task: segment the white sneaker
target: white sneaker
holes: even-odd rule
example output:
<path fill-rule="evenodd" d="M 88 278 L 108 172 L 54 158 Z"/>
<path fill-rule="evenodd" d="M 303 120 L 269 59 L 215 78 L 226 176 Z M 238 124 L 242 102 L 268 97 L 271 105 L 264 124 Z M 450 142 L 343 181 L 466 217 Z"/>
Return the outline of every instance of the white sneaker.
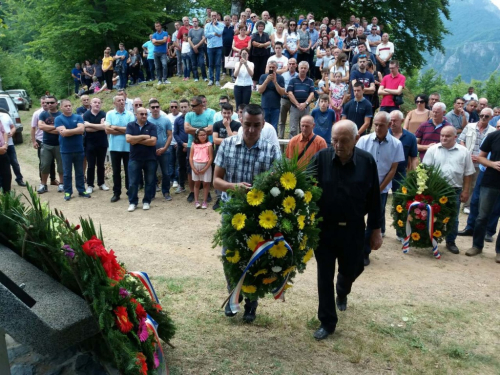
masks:
<path fill-rule="evenodd" d="M 161 190 L 160 186 L 156 185 L 156 192 L 162 191 Z"/>
<path fill-rule="evenodd" d="M 200 80 L 198 79 L 194 79 L 194 82 L 198 82 Z"/>
<path fill-rule="evenodd" d="M 92 186 L 88 186 L 86 190 L 87 195 L 88 194 L 92 194 L 93 192 L 93 188 Z"/>
<path fill-rule="evenodd" d="M 143 210 L 149 210 L 150 208 L 150 204 L 148 203 L 143 203 Z"/>
<path fill-rule="evenodd" d="M 468 208 L 464 208 L 463 210 L 464 214 L 470 214 L 470 209 Z"/>
<path fill-rule="evenodd" d="M 204 78 L 204 82 L 208 82 L 208 78 Z"/>
<path fill-rule="evenodd" d="M 160 80 L 159 79 L 157 84 L 160 85 L 162 84 L 162 81 Z"/>
<path fill-rule="evenodd" d="M 60 184 L 59 183 L 57 192 L 64 192 L 64 185 L 62 184 Z"/>
<path fill-rule="evenodd" d="M 210 80 L 208 84 L 208 86 L 213 86 L 213 81 Z"/>
<path fill-rule="evenodd" d="M 163 83 L 166 84 L 170 84 L 172 83 L 168 80 L 164 80 Z"/>
<path fill-rule="evenodd" d="M 179 185 L 177 181 L 174 181 L 172 186 L 173 188 L 177 188 Z"/>
<path fill-rule="evenodd" d="M 135 211 L 136 207 L 136 205 L 134 204 L 130 204 L 128 208 L 128 212 L 132 212 Z"/>
<path fill-rule="evenodd" d="M 218 81 L 216 81 L 215 84 L 217 87 L 220 87 L 220 82 Z"/>
<path fill-rule="evenodd" d="M 103 184 L 99 187 L 101 190 L 108 191 L 110 190 L 109 187 L 106 186 L 106 184 Z"/>

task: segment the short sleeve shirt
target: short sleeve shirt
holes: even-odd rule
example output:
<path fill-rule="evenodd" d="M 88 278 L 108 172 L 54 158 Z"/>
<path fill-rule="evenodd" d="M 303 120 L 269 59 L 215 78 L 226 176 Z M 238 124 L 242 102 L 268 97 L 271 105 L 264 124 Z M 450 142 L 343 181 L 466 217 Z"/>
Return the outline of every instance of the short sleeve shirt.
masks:
<path fill-rule="evenodd" d="M 373 75 L 373 74 L 367 71 L 365 73 L 361 73 L 359 70 L 355 70 L 351 72 L 350 81 L 357 80 L 355 81 L 363 83 L 364 87 L 365 88 L 369 88 L 371 84 L 375 82 Z M 367 100 L 371 101 L 372 97 L 372 94 L 365 94 L 363 95 Z M 354 93 L 352 89 L 351 90 L 351 97 L 354 97 Z"/>
<path fill-rule="evenodd" d="M 148 146 L 141 144 L 136 144 L 134 145 L 130 145 L 130 160 L 137 161 L 141 161 L 156 160 L 156 146 Z M 141 135 L 148 135 L 151 137 L 157 137 L 157 127 L 153 124 L 148 121 L 144 126 L 140 127 L 136 121 L 131 121 L 127 126 L 126 130 L 126 134 L 134 136 Z"/>
<path fill-rule="evenodd" d="M 148 52 L 147 57 L 148 60 L 153 60 L 154 58 L 154 47 L 155 47 L 151 40 L 149 40 L 142 45 L 143 48 L 147 48 Z"/>
<path fill-rule="evenodd" d="M 131 122 L 135 121 L 135 118 L 132 112 L 126 110 L 121 113 L 115 110 L 110 110 L 106 115 L 106 121 L 112 125 L 116 126 L 125 127 Z M 126 142 L 125 134 L 115 135 L 109 135 L 109 150 L 119 152 L 130 152 L 130 144 Z"/>
<path fill-rule="evenodd" d="M 436 126 L 434 124 L 432 119 L 429 120 L 421 124 L 418 128 L 415 133 L 416 138 L 420 140 L 420 145 L 428 145 L 432 143 L 440 143 L 440 135 L 442 127 L 451 125 L 445 117 L 442 123 Z M 419 154 L 420 159 L 423 160 L 426 152 L 424 151 L 420 151 Z"/>
<path fill-rule="evenodd" d="M 487 153 L 491 153 L 490 158 L 491 161 L 500 161 L 500 131 L 496 131 L 493 133 L 488 135 L 485 139 L 480 147 L 480 150 Z M 481 185 L 482 186 L 490 187 L 496 189 L 500 189 L 500 172 L 490 167 L 487 167 L 482 180 Z"/>
<path fill-rule="evenodd" d="M 0 147 L 2 147 L 5 145 L 5 141 L 4 134 L 5 136 L 5 131 L 3 126 L 0 126 Z"/>
<path fill-rule="evenodd" d="M 103 130 L 92 132 L 86 132 L 85 139 L 87 148 L 96 147 L 103 147 L 108 148 L 108 141 L 106 132 Z M 88 122 L 92 124 L 100 124 L 102 119 L 107 117 L 105 111 L 99 111 L 95 116 L 90 109 L 83 116 L 83 120 Z"/>
<path fill-rule="evenodd" d="M 395 78 L 390 74 L 383 77 L 381 84 L 384 88 L 397 90 L 400 85 L 404 88 L 405 84 L 405 79 L 406 79 L 404 75 L 397 73 L 399 74 Z M 380 105 L 383 106 L 396 106 L 393 99 L 393 95 L 384 95 Z"/>
<path fill-rule="evenodd" d="M 418 157 L 418 152 L 417 143 L 415 135 L 408 131 L 403 128 L 403 133 L 399 139 L 403 147 L 403 149 L 405 160 L 399 163 L 397 169 L 394 179 L 398 181 L 401 180 L 402 176 L 406 176 L 406 171 L 408 163 L 409 157 Z M 390 128 L 389 132 L 392 136 L 392 131 Z"/>
<path fill-rule="evenodd" d="M 13 125 L 12 119 L 11 119 L 9 114 L 3 113 L 0 112 L 0 121 L 2 126 L 3 124 L 4 131 L 7 133 L 11 132 L 11 125 Z M 8 146 L 14 145 L 14 142 L 12 137 L 9 137 L 8 140 Z M 0 128 L 2 127 L 1 125 Z"/>
<path fill-rule="evenodd" d="M 313 79 L 307 77 L 302 81 L 298 75 L 296 78 L 292 78 L 289 83 L 287 88 L 287 92 L 292 92 L 299 103 L 305 103 L 311 92 L 312 93 L 315 91 Z"/>
<path fill-rule="evenodd" d="M 73 136 L 65 137 L 59 136 L 60 149 L 60 153 L 75 153 L 79 152 L 83 153 L 83 134 L 71 135 Z M 73 114 L 70 116 L 66 116 L 62 114 L 55 119 L 55 128 L 63 126 L 68 130 L 77 128 L 78 123 L 83 124 L 83 118 L 79 115 Z"/>
<path fill-rule="evenodd" d="M 228 137 L 227 131 L 224 125 L 222 120 L 214 123 L 213 128 L 213 132 L 218 134 L 218 137 L 224 139 Z M 233 120 L 230 123 L 230 128 L 233 133 L 237 133 L 240 127 L 241 127 L 241 123 Z"/>
<path fill-rule="evenodd" d="M 39 116 L 39 120 L 45 122 L 45 124 L 50 125 L 54 125 L 55 123 L 55 118 L 61 115 L 62 114 L 60 111 L 53 113 L 47 111 L 43 111 Z M 44 131 L 43 136 L 43 140 L 42 142 L 47 145 L 54 146 L 59 146 L 59 135 L 57 134 L 51 134 L 49 133 Z"/>
<path fill-rule="evenodd" d="M 166 53 L 167 51 L 167 43 L 165 43 L 158 46 L 159 45 L 154 45 L 154 52 L 159 53 Z M 156 32 L 153 35 L 153 39 L 158 40 L 162 40 L 166 37 L 168 37 L 168 32 L 167 32 L 163 30 L 160 33 Z"/>
<path fill-rule="evenodd" d="M 335 113 L 332 109 L 328 108 L 324 113 L 318 107 L 311 112 L 311 116 L 315 119 L 314 120 L 315 125 L 313 130 L 314 134 L 321 136 L 326 142 L 329 146 L 331 143 L 331 132 L 335 118 Z"/>
<path fill-rule="evenodd" d="M 155 125 L 157 128 L 157 138 L 156 149 L 163 148 L 166 143 L 168 138 L 167 133 L 168 131 L 172 131 L 172 124 L 170 120 L 165 116 L 160 115 L 160 118 L 155 118 L 149 114 L 148 118 L 148 122 Z"/>
<path fill-rule="evenodd" d="M 197 128 L 204 128 L 213 125 L 213 115 L 207 109 L 200 115 L 195 114 L 197 113 L 192 112 L 188 112 L 185 117 L 185 122 L 189 123 L 192 127 Z M 194 137 L 191 133 L 188 136 L 188 147 L 191 147 Z M 213 143 L 213 137 L 209 135 L 209 141 Z"/>
<path fill-rule="evenodd" d="M 365 117 L 373 117 L 372 106 L 370 101 L 363 97 L 361 101 L 352 100 L 345 104 L 342 111 L 342 116 L 346 116 L 347 119 L 353 121 L 357 126 L 359 130 L 365 122 Z"/>
<path fill-rule="evenodd" d="M 261 104 L 262 108 L 273 109 L 280 108 L 281 95 L 278 92 L 273 81 L 269 81 L 266 88 L 262 95 L 262 99 Z M 284 78 L 279 74 L 277 74 L 276 77 L 277 82 L 280 87 L 285 88 L 285 83 Z M 262 74 L 259 80 L 259 85 L 262 85 L 268 76 L 270 74 Z"/>

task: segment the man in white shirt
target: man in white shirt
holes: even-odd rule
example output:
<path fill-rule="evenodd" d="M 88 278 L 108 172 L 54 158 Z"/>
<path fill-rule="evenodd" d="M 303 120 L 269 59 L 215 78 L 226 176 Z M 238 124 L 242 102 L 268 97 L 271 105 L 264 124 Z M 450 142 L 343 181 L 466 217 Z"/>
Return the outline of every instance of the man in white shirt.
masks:
<path fill-rule="evenodd" d="M 394 53 L 394 44 L 391 42 L 389 42 L 389 35 L 385 32 L 382 36 L 382 41 L 377 47 L 375 55 L 377 60 L 377 70 L 383 74 L 384 76 L 390 73 L 389 66 L 389 61 L 391 60 Z"/>
<path fill-rule="evenodd" d="M 270 124 L 266 122 L 265 123 L 260 135 L 260 138 L 266 140 L 272 144 L 278 146 L 276 147 L 280 148 L 280 146 L 276 131 L 274 127 Z M 240 123 L 244 120 L 242 119 L 243 113 L 243 108 L 246 106 L 243 104 L 239 106 L 237 116 L 238 114 L 238 120 Z M 242 135 L 243 133 L 243 127 L 240 127 L 238 131 L 238 135 Z"/>
<path fill-rule="evenodd" d="M 121 95 L 122 96 L 125 98 L 125 110 L 134 113 L 134 105 L 133 100 L 127 97 L 127 91 L 126 93 L 125 89 L 120 89 L 117 91 L 117 95 Z"/>
<path fill-rule="evenodd" d="M 467 102 L 471 100 L 478 100 L 478 96 L 474 93 L 474 86 L 473 88 L 472 86 L 468 88 L 468 93 L 463 96 L 463 99 Z"/>
<path fill-rule="evenodd" d="M 20 166 L 18 161 L 13 139 L 16 132 L 16 128 L 9 114 L 7 113 L 0 112 L 0 126 L 3 125 L 5 132 L 8 136 L 7 150 L 7 154 L 10 160 L 10 164 L 14 172 L 16 181 L 19 186 L 26 186 L 26 184 L 23 180 L 23 175 L 22 177 Z"/>

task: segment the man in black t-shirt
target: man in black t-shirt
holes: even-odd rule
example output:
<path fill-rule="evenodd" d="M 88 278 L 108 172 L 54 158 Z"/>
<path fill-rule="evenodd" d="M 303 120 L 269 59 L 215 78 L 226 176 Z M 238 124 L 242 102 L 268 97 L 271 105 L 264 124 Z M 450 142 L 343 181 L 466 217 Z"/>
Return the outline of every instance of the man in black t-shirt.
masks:
<path fill-rule="evenodd" d="M 352 99 L 347 103 L 343 106 L 342 115 L 342 120 L 350 120 L 355 123 L 358 128 L 358 135 L 361 136 L 365 134 L 370 124 L 370 121 L 373 116 L 372 111 L 372 107 L 371 102 L 366 99 L 363 95 L 364 91 L 364 84 L 360 82 L 353 83 L 353 91 L 354 95 Z"/>
<path fill-rule="evenodd" d="M 83 117 L 85 128 L 86 138 L 86 146 L 85 151 L 88 164 L 87 173 L 87 193 L 92 194 L 94 187 L 95 173 L 95 169 L 97 165 L 97 184 L 101 190 L 107 191 L 110 188 L 105 185 L 105 161 L 108 145 L 108 141 L 105 129 L 105 123 L 106 113 L 101 110 L 101 99 L 97 98 L 93 98 L 90 104 L 91 108 L 84 113 Z"/>
<path fill-rule="evenodd" d="M 479 213 L 476 220 L 473 237 L 473 245 L 471 249 L 467 250 L 466 256 L 474 256 L 482 253 L 488 220 L 491 212 L 495 206 L 496 201 L 500 198 L 500 131 L 497 130 L 486 137 L 480 147 L 480 152 L 478 156 L 478 162 L 483 166 L 487 167 L 481 182 L 479 204 Z M 496 245 L 496 262 L 500 264 L 500 236 L 497 236 Z"/>

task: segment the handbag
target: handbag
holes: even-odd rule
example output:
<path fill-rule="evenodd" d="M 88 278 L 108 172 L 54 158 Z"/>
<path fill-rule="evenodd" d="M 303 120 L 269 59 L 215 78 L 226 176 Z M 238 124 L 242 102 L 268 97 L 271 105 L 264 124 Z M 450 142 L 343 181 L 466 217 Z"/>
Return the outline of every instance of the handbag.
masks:
<path fill-rule="evenodd" d="M 235 67 L 236 62 L 239 62 L 240 58 L 236 56 L 226 56 L 225 58 L 225 62 L 224 67 L 227 69 L 234 69 Z"/>
<path fill-rule="evenodd" d="M 405 103 L 404 102 L 403 96 L 402 94 L 400 95 L 393 95 L 393 99 L 395 106 L 400 106 Z"/>

